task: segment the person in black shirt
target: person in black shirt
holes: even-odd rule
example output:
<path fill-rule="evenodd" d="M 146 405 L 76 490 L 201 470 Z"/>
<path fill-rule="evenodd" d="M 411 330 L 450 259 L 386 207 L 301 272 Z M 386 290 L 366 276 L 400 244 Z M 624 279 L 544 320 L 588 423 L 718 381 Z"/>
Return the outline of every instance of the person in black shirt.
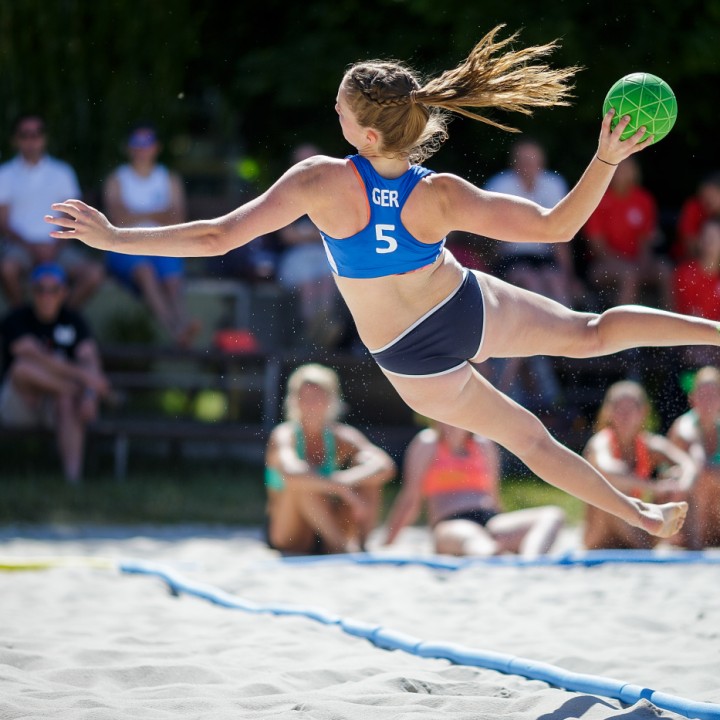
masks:
<path fill-rule="evenodd" d="M 64 305 L 69 290 L 63 269 L 54 264 L 41 264 L 31 274 L 31 302 L 8 313 L 0 322 L 2 361 L 0 393 L 0 424 L 24 427 L 47 427 L 55 429 L 64 475 L 67 481 L 73 484 L 79 483 L 82 476 L 86 425 L 97 417 L 99 400 L 109 394 L 110 386 L 102 370 L 97 346 L 83 317 Z"/>

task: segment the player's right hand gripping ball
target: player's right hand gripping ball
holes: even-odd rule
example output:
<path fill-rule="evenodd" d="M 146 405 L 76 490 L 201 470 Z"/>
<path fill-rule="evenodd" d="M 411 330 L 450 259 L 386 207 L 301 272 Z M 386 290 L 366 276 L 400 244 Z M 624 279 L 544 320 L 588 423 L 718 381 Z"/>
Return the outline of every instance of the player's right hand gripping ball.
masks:
<path fill-rule="evenodd" d="M 611 124 L 613 129 L 622 116 L 629 115 L 631 119 L 621 136 L 623 141 L 636 132 L 638 128 L 645 126 L 647 131 L 642 140 L 650 135 L 654 135 L 654 142 L 658 142 L 669 133 L 677 118 L 677 104 L 675 96 L 669 85 L 662 79 L 652 74 L 639 72 L 627 75 L 619 80 L 610 88 L 603 105 L 603 116 L 613 107 L 616 111 Z"/>

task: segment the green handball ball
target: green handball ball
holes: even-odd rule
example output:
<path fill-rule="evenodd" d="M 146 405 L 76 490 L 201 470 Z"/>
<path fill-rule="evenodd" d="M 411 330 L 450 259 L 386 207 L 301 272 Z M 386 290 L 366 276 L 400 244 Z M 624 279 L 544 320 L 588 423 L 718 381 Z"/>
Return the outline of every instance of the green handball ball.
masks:
<path fill-rule="evenodd" d="M 608 92 L 603 105 L 603 116 L 613 107 L 616 112 L 611 124 L 613 129 L 623 116 L 629 115 L 631 119 L 620 139 L 625 140 L 635 133 L 640 127 L 645 126 L 647 131 L 641 140 L 645 140 L 650 135 L 654 135 L 654 142 L 658 142 L 670 132 L 677 118 L 677 104 L 675 96 L 669 85 L 662 79 L 652 74 L 639 72 L 624 76 L 613 85 Z"/>

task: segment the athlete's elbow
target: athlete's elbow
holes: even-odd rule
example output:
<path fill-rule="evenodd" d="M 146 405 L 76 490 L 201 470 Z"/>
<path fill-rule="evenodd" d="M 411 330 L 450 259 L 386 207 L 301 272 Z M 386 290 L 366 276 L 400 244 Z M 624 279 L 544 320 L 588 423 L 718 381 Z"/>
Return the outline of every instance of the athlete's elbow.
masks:
<path fill-rule="evenodd" d="M 241 243 L 234 241 L 232 236 L 225 225 L 216 221 L 207 221 L 202 229 L 202 241 L 204 253 L 209 256 L 219 256 L 225 254 Z"/>
<path fill-rule="evenodd" d="M 575 229 L 561 226 L 552 226 L 547 228 L 545 232 L 539 236 L 539 240 L 545 243 L 552 244 L 569 243 L 575 236 Z"/>
<path fill-rule="evenodd" d="M 545 217 L 545 221 L 543 229 L 544 241 L 550 243 L 566 243 L 571 241 L 575 236 L 579 228 L 574 224 L 569 223 L 562 219 L 554 216 L 549 212 Z"/>

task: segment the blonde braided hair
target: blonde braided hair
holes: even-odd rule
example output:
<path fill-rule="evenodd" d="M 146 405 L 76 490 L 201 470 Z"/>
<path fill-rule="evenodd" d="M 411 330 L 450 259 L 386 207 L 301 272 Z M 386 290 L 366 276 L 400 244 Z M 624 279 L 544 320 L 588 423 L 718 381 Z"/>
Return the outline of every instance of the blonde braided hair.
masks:
<path fill-rule="evenodd" d="M 500 123 L 467 108 L 495 108 L 530 115 L 534 108 L 569 104 L 572 78 L 578 67 L 555 69 L 540 61 L 558 46 L 558 41 L 517 50 L 506 50 L 507 46 L 516 40 L 518 32 L 503 40 L 494 39 L 504 25 L 499 25 L 485 35 L 460 65 L 423 84 L 418 74 L 399 61 L 370 61 L 353 64 L 346 72 L 342 83 L 351 109 L 360 125 L 378 130 L 382 136 L 384 151 L 393 156 L 421 162 L 431 156 L 447 138 L 447 125 L 450 111 L 510 132 L 517 132 L 516 128 Z"/>

